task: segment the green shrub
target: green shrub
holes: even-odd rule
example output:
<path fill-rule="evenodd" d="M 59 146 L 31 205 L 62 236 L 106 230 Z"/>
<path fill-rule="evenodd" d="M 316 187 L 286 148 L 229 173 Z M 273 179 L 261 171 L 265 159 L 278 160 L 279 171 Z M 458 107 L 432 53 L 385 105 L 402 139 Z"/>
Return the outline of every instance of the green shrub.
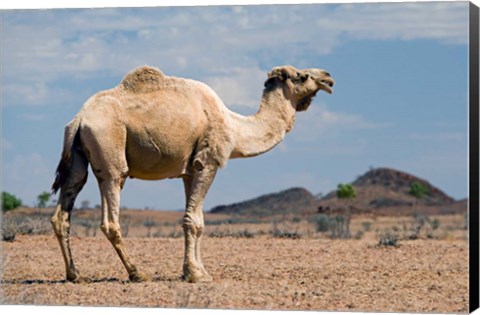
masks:
<path fill-rule="evenodd" d="M 23 202 L 14 195 L 7 192 L 2 192 L 2 212 L 6 212 L 14 209 L 21 206 Z"/>

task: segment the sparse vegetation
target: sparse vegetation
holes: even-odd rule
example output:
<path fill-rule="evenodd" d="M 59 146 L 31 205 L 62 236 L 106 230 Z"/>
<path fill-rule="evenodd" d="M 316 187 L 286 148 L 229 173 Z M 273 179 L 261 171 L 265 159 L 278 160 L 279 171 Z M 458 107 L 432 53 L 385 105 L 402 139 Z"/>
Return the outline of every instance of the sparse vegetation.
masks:
<path fill-rule="evenodd" d="M 280 228 L 280 226 L 279 222 L 275 221 L 272 223 L 272 227 L 271 234 L 274 238 L 276 238 L 300 239 L 301 235 L 298 231 L 298 227 L 293 230 L 291 230 L 293 229 L 284 223 L 282 228 Z"/>
<path fill-rule="evenodd" d="M 430 224 L 433 230 L 437 230 L 439 228 L 440 224 L 440 223 L 439 219 L 435 218 L 432 220 L 430 220 Z"/>
<path fill-rule="evenodd" d="M 368 221 L 364 221 L 363 223 L 362 221 L 362 226 L 365 232 L 369 232 L 371 230 L 372 222 Z"/>
<path fill-rule="evenodd" d="M 84 235 L 87 237 L 91 236 L 95 237 L 96 235 L 97 229 L 99 225 L 99 223 L 94 220 L 90 218 L 81 218 L 83 219 L 79 219 L 76 223 L 84 228 Z M 90 235 L 90 231 L 94 231 L 92 233 L 92 235 Z"/>
<path fill-rule="evenodd" d="M 362 239 L 364 235 L 364 231 L 360 230 L 358 230 L 354 235 L 353 239 L 354 237 L 354 239 L 358 240 Z"/>
<path fill-rule="evenodd" d="M 330 230 L 331 224 L 331 219 L 328 215 L 322 214 L 317 214 L 315 218 L 316 230 L 318 232 L 327 232 Z"/>
<path fill-rule="evenodd" d="M 131 215 L 125 214 L 121 214 L 120 216 L 120 220 L 122 235 L 124 237 L 128 237 L 131 225 L 132 225 L 132 219 Z"/>
<path fill-rule="evenodd" d="M 232 237 L 237 238 L 254 238 L 255 236 L 256 235 L 247 228 L 245 228 L 245 229 L 237 231 L 225 230 L 216 229 L 208 234 L 209 237 L 216 238 Z"/>
<path fill-rule="evenodd" d="M 261 218 L 253 216 L 246 217 L 242 216 L 243 217 L 236 217 L 234 216 L 226 219 L 214 220 L 205 220 L 205 224 L 206 226 L 211 225 L 215 225 L 236 224 L 259 224 L 265 221 L 265 218 L 263 221 Z"/>
<path fill-rule="evenodd" d="M 12 242 L 15 240 L 17 229 L 16 225 L 11 222 L 4 222 L 6 221 L 2 222 L 2 230 L 1 228 L 2 236 L 2 240 L 5 241 Z"/>
<path fill-rule="evenodd" d="M 299 217 L 296 216 L 292 218 L 292 222 L 295 223 L 299 223 L 303 220 Z"/>
<path fill-rule="evenodd" d="M 147 228 L 147 236 L 148 238 L 152 237 L 152 231 L 151 233 L 152 228 L 158 225 L 156 221 L 151 217 L 149 217 L 143 222 L 143 226 Z"/>
<path fill-rule="evenodd" d="M 5 241 L 5 238 L 14 240 L 16 234 L 27 235 L 42 235 L 46 234 L 51 233 L 51 226 L 48 218 L 44 216 L 33 215 L 26 217 L 4 217 L 2 223 L 2 237 Z"/>
<path fill-rule="evenodd" d="M 380 247 L 398 247 L 400 246 L 398 242 L 399 239 L 397 234 L 392 230 L 388 230 L 383 233 L 380 234 L 378 238 L 378 244 L 376 244 Z"/>
<path fill-rule="evenodd" d="M 348 215 L 337 215 L 331 218 L 330 234 L 330 237 L 334 239 L 347 239 L 351 237 L 350 228 L 349 228 L 351 217 Z"/>

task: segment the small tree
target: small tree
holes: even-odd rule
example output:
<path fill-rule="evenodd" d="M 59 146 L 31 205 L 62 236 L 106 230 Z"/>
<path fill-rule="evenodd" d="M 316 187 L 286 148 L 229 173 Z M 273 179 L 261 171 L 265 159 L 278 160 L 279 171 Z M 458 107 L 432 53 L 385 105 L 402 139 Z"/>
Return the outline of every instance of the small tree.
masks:
<path fill-rule="evenodd" d="M 347 210 L 344 218 L 337 218 L 337 222 L 342 226 L 342 233 L 341 238 L 350 238 L 351 236 L 350 228 L 351 214 L 351 207 L 350 203 L 356 196 L 356 192 L 354 188 L 351 184 L 343 184 L 339 183 L 337 187 L 337 198 L 345 201 L 345 206 Z"/>
<path fill-rule="evenodd" d="M 14 195 L 7 192 L 2 192 L 2 212 L 6 212 L 14 209 L 22 205 L 22 201 L 19 199 Z"/>
<path fill-rule="evenodd" d="M 48 201 L 50 200 L 51 194 L 47 192 L 42 192 L 41 194 L 37 196 L 38 203 L 38 207 L 41 208 L 45 208 Z"/>
<path fill-rule="evenodd" d="M 413 182 L 410 187 L 409 194 L 416 198 L 414 202 L 412 211 L 414 216 L 416 215 L 416 208 L 419 200 L 425 196 L 428 192 L 428 189 L 423 185 L 417 182 Z"/>
<path fill-rule="evenodd" d="M 343 184 L 339 183 L 337 187 L 337 197 L 340 199 L 350 200 L 356 198 L 356 192 L 354 188 L 351 184 Z"/>

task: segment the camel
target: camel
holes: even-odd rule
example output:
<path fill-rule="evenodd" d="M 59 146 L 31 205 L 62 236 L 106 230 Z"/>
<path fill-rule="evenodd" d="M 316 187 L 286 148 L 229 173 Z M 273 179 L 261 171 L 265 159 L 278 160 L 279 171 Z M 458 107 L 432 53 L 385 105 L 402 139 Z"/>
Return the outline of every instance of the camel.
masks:
<path fill-rule="evenodd" d="M 148 180 L 159 180 L 169 178 L 179 178 L 183 180 L 186 199 L 186 208 L 182 224 L 185 240 L 183 271 L 183 280 L 190 282 L 207 282 L 212 280 L 201 261 L 200 244 L 204 229 L 203 208 L 204 199 L 218 169 L 226 165 L 227 159 L 253 157 L 268 151 L 275 147 L 293 127 L 296 111 L 306 111 L 319 89 L 331 94 L 334 81 L 328 72 L 318 69 L 297 69 L 292 66 L 275 67 L 268 73 L 259 110 L 255 115 L 243 116 L 228 109 L 214 91 L 207 85 L 198 81 L 165 75 L 159 69 L 144 66 L 129 72 L 117 86 L 109 90 L 101 91 L 90 97 L 73 119 L 65 128 L 63 149 L 52 188 L 52 195 L 60 191 L 57 207 L 51 219 L 54 232 L 59 242 L 66 268 L 66 279 L 74 283 L 90 280 L 81 276 L 73 260 L 69 242 L 71 212 L 76 198 L 87 180 L 87 169 L 89 163 L 98 182 L 101 198 L 101 229 L 114 248 L 125 267 L 132 282 L 147 281 L 151 278 L 139 270 L 127 253 L 121 234 L 119 220 L 120 194 L 127 177 Z"/>

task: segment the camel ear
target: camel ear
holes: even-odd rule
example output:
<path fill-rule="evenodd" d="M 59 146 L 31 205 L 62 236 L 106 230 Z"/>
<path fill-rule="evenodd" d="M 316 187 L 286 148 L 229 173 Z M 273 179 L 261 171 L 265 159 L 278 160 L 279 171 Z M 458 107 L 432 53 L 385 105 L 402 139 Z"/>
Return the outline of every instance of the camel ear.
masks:
<path fill-rule="evenodd" d="M 282 81 L 286 81 L 289 77 L 290 79 L 290 74 L 286 67 L 274 67 L 271 72 L 268 73 L 268 78 L 269 80 L 275 78 L 277 78 L 281 80 Z"/>

